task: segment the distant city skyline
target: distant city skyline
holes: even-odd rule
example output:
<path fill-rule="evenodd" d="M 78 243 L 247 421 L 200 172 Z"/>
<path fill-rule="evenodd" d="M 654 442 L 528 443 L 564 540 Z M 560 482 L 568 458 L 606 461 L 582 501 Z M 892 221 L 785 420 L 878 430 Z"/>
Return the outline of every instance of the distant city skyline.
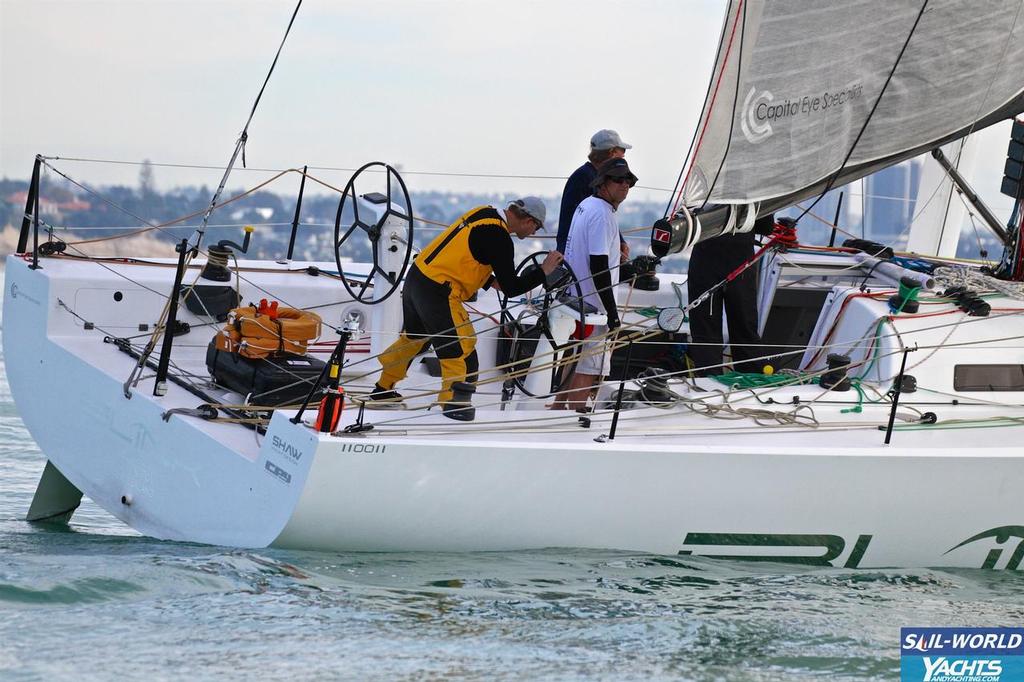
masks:
<path fill-rule="evenodd" d="M 388 1 L 354 4 L 305 0 L 250 128 L 246 159 L 250 168 L 355 167 L 376 159 L 402 166 L 416 190 L 443 189 L 558 194 L 566 177 L 585 159 L 590 136 L 600 128 L 616 128 L 633 147 L 628 157 L 642 180 L 636 194 L 666 202 L 680 168 L 703 102 L 724 12 L 725 0 L 609 2 L 528 2 Z M 0 3 L 0 175 L 27 178 L 34 154 L 213 166 L 208 170 L 155 167 L 160 189 L 190 184 L 217 184 L 295 7 L 294 0 L 193 2 L 184 1 L 4 0 Z M 97 184 L 133 184 L 137 167 L 63 161 L 63 168 Z M 232 182 L 252 186 L 269 174 L 240 170 Z M 322 170 L 325 181 L 344 184 L 350 171 Z M 421 172 L 476 175 L 425 175 Z"/>
<path fill-rule="evenodd" d="M 400 166 L 410 189 L 560 195 L 564 178 L 584 160 L 590 135 L 599 128 L 615 127 L 633 147 L 626 156 L 641 180 L 631 199 L 667 203 L 700 113 L 727 0 L 611 2 L 531 1 L 517 3 L 390 0 L 357 5 L 305 0 L 249 131 L 245 170 L 239 162 L 228 186 L 250 188 L 274 174 L 266 170 L 313 165 L 311 172 L 337 187 L 345 184 L 354 168 L 374 159 Z M 139 165 L 74 162 L 71 157 L 154 163 L 154 185 L 162 191 L 185 185 L 216 187 L 295 6 L 293 0 L 199 2 L 184 0 L 0 0 L 0 176 L 27 180 L 35 153 L 62 155 L 59 168 L 92 185 L 137 185 Z M 982 150 L 972 183 L 998 215 L 1007 215 L 1012 201 L 998 193 L 1009 123 L 980 132 Z M 298 179 L 292 175 L 269 187 L 284 196 L 297 192 Z M 175 168 L 175 164 L 207 165 L 206 169 Z M 852 211 L 852 190 L 844 201 Z"/>

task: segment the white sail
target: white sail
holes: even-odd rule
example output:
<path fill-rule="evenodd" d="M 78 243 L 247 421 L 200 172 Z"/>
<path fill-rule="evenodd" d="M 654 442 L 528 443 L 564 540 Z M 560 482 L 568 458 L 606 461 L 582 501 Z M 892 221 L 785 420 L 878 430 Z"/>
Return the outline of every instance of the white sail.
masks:
<path fill-rule="evenodd" d="M 853 179 L 848 171 L 871 172 L 942 141 L 946 141 L 1021 111 L 1024 93 L 1024 0 L 835 0 L 810 4 L 804 0 L 731 0 L 722 34 L 722 43 L 699 127 L 695 151 L 683 193 L 686 203 L 746 203 L 782 197 L 817 184 L 844 168 L 843 182 Z"/>
<path fill-rule="evenodd" d="M 959 198 L 956 187 L 943 167 L 929 155 L 923 159 L 924 163 L 918 198 L 919 207 L 910 227 L 907 250 L 914 253 L 931 254 L 941 257 L 952 258 L 956 257 L 962 226 L 969 221 L 966 200 Z M 976 136 L 971 136 L 945 146 L 941 149 L 948 158 L 956 160 L 956 167 L 963 174 L 971 175 L 977 168 L 978 146 Z"/>

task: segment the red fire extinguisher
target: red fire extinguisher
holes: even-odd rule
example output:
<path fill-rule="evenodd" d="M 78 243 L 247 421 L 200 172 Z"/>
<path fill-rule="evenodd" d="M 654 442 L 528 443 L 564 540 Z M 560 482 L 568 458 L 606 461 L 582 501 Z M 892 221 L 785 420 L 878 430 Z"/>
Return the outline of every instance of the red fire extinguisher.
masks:
<path fill-rule="evenodd" d="M 320 402 L 318 414 L 315 423 L 315 427 L 319 432 L 330 433 L 336 430 L 344 405 L 344 391 L 339 384 L 340 367 L 335 357 L 332 357 L 328 385 L 324 395 Z"/>

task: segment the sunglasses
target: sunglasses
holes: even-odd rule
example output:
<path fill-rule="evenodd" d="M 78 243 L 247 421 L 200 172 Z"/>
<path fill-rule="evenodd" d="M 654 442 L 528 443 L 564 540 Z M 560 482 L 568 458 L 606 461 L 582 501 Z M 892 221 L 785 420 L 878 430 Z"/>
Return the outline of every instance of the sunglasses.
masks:
<path fill-rule="evenodd" d="M 620 184 L 628 184 L 630 188 L 634 185 L 633 181 L 627 177 L 619 178 L 609 177 L 608 180 Z"/>

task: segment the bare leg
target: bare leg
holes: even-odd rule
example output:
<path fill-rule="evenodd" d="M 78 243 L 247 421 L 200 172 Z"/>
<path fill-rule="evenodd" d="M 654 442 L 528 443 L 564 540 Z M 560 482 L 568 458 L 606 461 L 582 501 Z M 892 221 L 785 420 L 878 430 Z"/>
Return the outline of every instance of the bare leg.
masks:
<path fill-rule="evenodd" d="M 577 362 L 575 360 L 575 356 L 573 356 L 565 367 L 562 380 L 558 387 L 551 403 L 545 406 L 552 410 L 563 410 L 568 409 L 567 400 L 567 392 L 576 373 Z"/>
<path fill-rule="evenodd" d="M 557 410 L 562 410 L 569 409 L 568 401 L 569 391 L 573 390 L 573 382 L 577 375 L 573 366 L 566 374 L 554 395 L 552 403 L 546 406 L 548 409 Z"/>
<path fill-rule="evenodd" d="M 575 372 L 570 380 L 569 385 L 564 395 L 564 401 L 569 409 L 581 410 L 585 408 L 592 391 L 596 388 L 600 378 L 598 375 L 592 375 Z"/>

